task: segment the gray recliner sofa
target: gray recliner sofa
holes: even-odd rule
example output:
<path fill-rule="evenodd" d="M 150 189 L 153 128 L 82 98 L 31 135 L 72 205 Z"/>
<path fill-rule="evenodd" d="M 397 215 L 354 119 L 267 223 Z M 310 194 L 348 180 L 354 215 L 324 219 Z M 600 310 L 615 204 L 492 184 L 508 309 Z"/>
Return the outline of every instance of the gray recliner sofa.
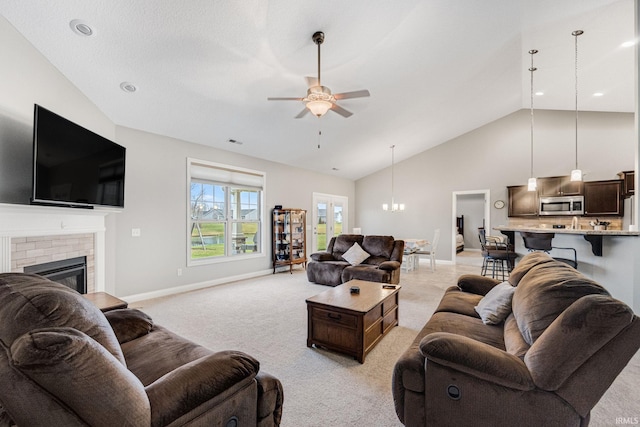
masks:
<path fill-rule="evenodd" d="M 249 355 L 239 351 L 212 351 L 188 340 L 154 323 L 149 316 L 136 309 L 120 309 L 103 313 L 85 298 L 70 288 L 35 275 L 19 273 L 0 273 L 0 426 L 93 426 L 250 426 L 269 427 L 279 425 L 282 413 L 283 391 L 279 379 L 259 371 L 260 363 Z"/>
<path fill-rule="evenodd" d="M 311 254 L 311 261 L 307 266 L 307 277 L 310 282 L 331 286 L 336 286 L 354 279 L 393 284 L 398 284 L 400 279 L 400 269 L 402 261 L 404 248 L 404 240 L 396 240 L 391 236 L 383 236 L 351 234 L 342 234 L 331 239 L 325 251 Z M 342 257 L 356 242 L 369 256 L 359 264 L 353 266 Z"/>

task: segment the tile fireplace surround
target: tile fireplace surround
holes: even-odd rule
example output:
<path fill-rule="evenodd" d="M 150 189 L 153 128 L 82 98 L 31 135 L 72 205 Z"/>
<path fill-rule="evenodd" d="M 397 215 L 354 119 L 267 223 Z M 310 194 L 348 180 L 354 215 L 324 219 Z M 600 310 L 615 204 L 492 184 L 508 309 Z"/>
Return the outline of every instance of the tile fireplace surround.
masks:
<path fill-rule="evenodd" d="M 113 212 L 107 210 L 0 204 L 0 272 L 22 272 L 24 266 L 80 256 L 87 256 L 87 292 L 105 291 L 105 216 Z"/>

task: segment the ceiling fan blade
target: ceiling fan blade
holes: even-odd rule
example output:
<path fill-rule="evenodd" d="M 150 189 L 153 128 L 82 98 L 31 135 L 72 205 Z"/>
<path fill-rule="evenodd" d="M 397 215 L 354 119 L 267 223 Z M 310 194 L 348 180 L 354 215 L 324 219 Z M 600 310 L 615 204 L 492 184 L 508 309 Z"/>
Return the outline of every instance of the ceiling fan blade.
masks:
<path fill-rule="evenodd" d="M 356 91 L 348 92 L 336 94 L 334 95 L 335 99 L 339 100 L 342 99 L 348 99 L 353 98 L 366 97 L 370 96 L 370 94 L 368 90 L 360 90 Z"/>
<path fill-rule="evenodd" d="M 353 113 L 341 107 L 334 103 L 330 109 L 337 113 L 346 118 L 350 117 Z"/>
<path fill-rule="evenodd" d="M 305 78 L 307 85 L 308 88 L 318 86 L 318 79 L 315 77 L 306 76 Z"/>
<path fill-rule="evenodd" d="M 268 97 L 267 99 L 268 101 L 279 100 L 288 100 L 301 101 L 305 98 L 295 97 Z"/>
<path fill-rule="evenodd" d="M 294 117 L 297 119 L 302 118 L 304 116 L 309 112 L 308 108 L 305 107 L 299 114 Z"/>

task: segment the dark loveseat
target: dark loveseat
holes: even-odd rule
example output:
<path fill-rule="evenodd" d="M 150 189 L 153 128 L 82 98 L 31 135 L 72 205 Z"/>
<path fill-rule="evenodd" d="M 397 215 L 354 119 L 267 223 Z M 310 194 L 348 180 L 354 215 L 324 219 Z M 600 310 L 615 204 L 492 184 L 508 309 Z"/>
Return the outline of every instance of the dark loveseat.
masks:
<path fill-rule="evenodd" d="M 214 352 L 185 339 L 154 323 L 150 318 L 139 310 L 123 309 L 103 313 L 74 290 L 35 275 L 16 273 L 0 274 L 0 426 L 183 426 L 276 426 L 280 424 L 283 397 L 282 386 L 276 378 L 259 371 L 259 362 L 247 354 L 237 351 Z"/>
<path fill-rule="evenodd" d="M 312 261 L 307 266 L 307 277 L 310 282 L 332 286 L 336 286 L 353 279 L 395 284 L 399 284 L 400 272 L 404 247 L 404 241 L 395 239 L 391 236 L 365 236 L 357 234 L 343 234 L 331 239 L 325 251 L 311 254 Z M 353 264 L 342 258 L 355 244 L 359 245 L 368 255 L 362 262 Z"/>
<path fill-rule="evenodd" d="M 467 275 L 459 277 L 458 286 L 447 289 L 436 311 L 410 346 L 396 363 L 393 375 L 393 397 L 398 418 L 407 426 L 583 426 L 588 426 L 591 410 L 640 347 L 640 320 L 627 305 L 611 297 L 605 289 L 567 265 L 541 253 L 533 253 L 525 256 L 512 272 L 508 283 L 481 276 Z M 505 298 L 496 306 L 488 302 L 501 295 Z M 476 305 L 480 310 L 489 324 L 485 324 L 476 310 Z"/>

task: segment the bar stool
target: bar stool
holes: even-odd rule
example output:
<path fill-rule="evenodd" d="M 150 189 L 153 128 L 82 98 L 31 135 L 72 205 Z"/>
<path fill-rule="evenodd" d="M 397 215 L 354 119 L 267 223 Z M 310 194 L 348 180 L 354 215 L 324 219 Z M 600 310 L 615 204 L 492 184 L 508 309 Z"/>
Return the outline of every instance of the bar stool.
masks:
<path fill-rule="evenodd" d="M 552 257 L 556 260 L 567 264 L 576 269 L 578 265 L 576 249 L 572 248 L 556 247 L 552 246 L 552 240 L 556 234 L 554 233 L 521 232 L 521 234 L 525 248 L 529 250 L 529 252 L 540 251 L 548 253 L 553 249 L 565 250 L 572 251 L 573 255 L 573 259 Z"/>
<path fill-rule="evenodd" d="M 497 279 L 499 275 L 503 282 L 514 267 L 515 261 L 518 255 L 513 251 L 513 246 L 509 242 L 507 237 L 505 241 L 499 241 L 486 235 L 485 228 L 479 228 L 479 237 L 482 249 L 483 263 L 481 270 L 481 275 L 487 276 L 489 271 L 491 271 L 491 277 Z"/>

